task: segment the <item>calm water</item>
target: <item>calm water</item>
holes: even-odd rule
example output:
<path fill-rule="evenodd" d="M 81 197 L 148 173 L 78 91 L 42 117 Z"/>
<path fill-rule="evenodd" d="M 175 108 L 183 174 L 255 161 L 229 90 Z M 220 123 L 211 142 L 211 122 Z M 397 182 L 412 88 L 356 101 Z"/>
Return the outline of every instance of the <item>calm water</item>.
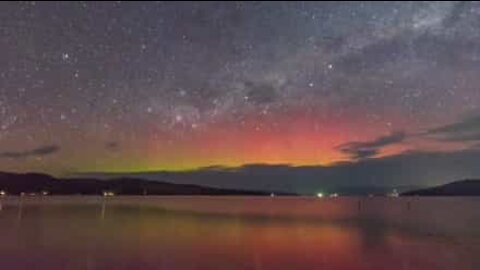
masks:
<path fill-rule="evenodd" d="M 0 213 L 0 269 L 422 269 L 480 269 L 480 198 L 334 198 L 328 199 L 306 198 L 192 197 L 116 197 L 112 198 L 90 197 L 2 197 L 2 209 Z"/>

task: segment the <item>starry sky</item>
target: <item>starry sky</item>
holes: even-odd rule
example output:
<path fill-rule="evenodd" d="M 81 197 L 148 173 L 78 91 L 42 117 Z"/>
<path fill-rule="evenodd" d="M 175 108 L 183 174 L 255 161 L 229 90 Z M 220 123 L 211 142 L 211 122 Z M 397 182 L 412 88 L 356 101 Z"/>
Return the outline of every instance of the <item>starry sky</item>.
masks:
<path fill-rule="evenodd" d="M 210 166 L 240 166 L 246 164 L 289 164 L 293 166 L 329 166 L 383 159 L 408 153 L 447 153 L 480 149 L 480 3 L 460 2 L 276 2 L 207 2 L 203 3 L 129 2 L 78 2 L 72 3 L 2 2 L 0 9 L 0 171 L 37 171 L 60 175 L 85 172 L 134 172 L 164 170 L 187 170 Z"/>

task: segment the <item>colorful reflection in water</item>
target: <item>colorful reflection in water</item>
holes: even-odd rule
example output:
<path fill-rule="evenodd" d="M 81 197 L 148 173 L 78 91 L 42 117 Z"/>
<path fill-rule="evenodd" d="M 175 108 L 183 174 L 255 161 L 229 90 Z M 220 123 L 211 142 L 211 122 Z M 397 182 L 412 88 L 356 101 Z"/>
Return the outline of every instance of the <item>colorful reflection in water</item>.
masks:
<path fill-rule="evenodd" d="M 276 198 L 142 197 L 117 197 L 108 199 L 97 197 L 45 197 L 41 198 L 3 198 L 0 214 L 0 257 L 1 269 L 423 269 L 480 269 L 480 216 L 478 199 L 393 199 L 381 198 L 369 199 L 347 198 L 324 199 L 308 198 Z"/>

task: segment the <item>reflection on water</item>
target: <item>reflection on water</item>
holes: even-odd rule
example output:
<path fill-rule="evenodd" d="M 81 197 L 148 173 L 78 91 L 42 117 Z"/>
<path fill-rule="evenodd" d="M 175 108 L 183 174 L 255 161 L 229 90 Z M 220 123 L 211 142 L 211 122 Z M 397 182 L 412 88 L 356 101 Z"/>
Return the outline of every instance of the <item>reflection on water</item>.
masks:
<path fill-rule="evenodd" d="M 423 269 L 480 269 L 480 200 L 472 198 L 363 198 L 338 198 L 326 199 L 304 198 L 188 197 L 118 197 L 112 198 L 90 197 L 11 197 L 2 199 L 2 208 L 0 212 L 0 269 Z"/>

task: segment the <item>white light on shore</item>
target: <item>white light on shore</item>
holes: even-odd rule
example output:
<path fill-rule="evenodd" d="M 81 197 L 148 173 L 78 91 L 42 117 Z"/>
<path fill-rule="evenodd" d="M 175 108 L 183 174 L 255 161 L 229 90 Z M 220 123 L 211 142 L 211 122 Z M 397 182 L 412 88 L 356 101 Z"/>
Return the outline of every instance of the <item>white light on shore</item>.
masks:
<path fill-rule="evenodd" d="M 316 196 L 319 198 L 321 198 L 325 195 L 322 193 L 317 193 Z"/>
<path fill-rule="evenodd" d="M 115 195 L 115 193 L 110 191 L 105 191 L 107 192 L 103 192 L 103 196 L 108 197 L 116 196 Z"/>
<path fill-rule="evenodd" d="M 387 194 L 388 197 L 399 197 L 399 194 L 396 189 L 393 189 L 392 193 Z"/>
<path fill-rule="evenodd" d="M 5 196 L 6 194 L 7 193 L 3 190 L 0 191 L 0 196 Z"/>

